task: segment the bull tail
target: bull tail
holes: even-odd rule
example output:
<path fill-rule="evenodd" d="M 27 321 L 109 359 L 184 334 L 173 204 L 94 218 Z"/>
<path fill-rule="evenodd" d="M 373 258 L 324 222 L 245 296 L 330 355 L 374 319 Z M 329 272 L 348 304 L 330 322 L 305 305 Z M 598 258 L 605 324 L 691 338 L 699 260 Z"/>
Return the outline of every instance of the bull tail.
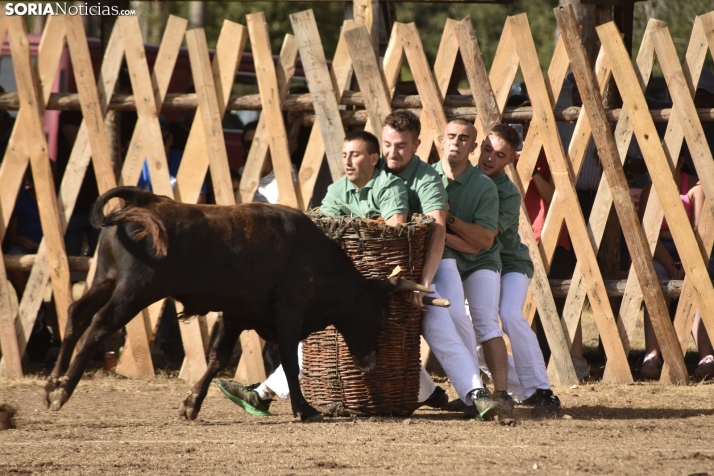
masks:
<path fill-rule="evenodd" d="M 165 257 L 167 253 L 168 239 L 166 229 L 162 220 L 153 210 L 145 208 L 149 204 L 160 201 L 164 199 L 145 190 L 135 187 L 124 186 L 113 189 L 105 193 L 98 198 L 92 211 L 91 220 L 92 225 L 97 228 L 119 225 L 125 223 L 132 223 L 136 225 L 136 229 L 130 233 L 130 237 L 138 242 L 147 236 L 151 236 L 153 244 L 152 251 L 157 258 Z M 124 201 L 123 205 L 115 209 L 108 214 L 104 215 L 104 207 L 112 198 L 119 198 Z"/>

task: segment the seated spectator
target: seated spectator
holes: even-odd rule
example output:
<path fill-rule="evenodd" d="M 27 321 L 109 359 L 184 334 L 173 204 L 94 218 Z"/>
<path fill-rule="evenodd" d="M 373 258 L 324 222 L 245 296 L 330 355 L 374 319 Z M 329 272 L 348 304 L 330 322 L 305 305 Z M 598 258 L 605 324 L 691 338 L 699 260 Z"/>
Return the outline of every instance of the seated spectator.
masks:
<path fill-rule="evenodd" d="M 240 199 L 240 191 L 241 173 L 233 168 L 230 168 L 230 172 L 232 185 L 232 189 L 237 203 L 239 203 Z"/>
<path fill-rule="evenodd" d="M 29 169 L 25 176 L 25 181 L 18 195 L 5 237 L 6 254 L 19 255 L 36 253 L 43 236 L 38 204 L 33 181 Z M 27 283 L 27 273 L 20 270 L 8 270 L 8 276 L 20 298 L 23 294 Z"/>
<path fill-rule="evenodd" d="M 658 241 L 653 255 L 655 272 L 660 280 L 680 280 L 684 278 L 684 272 L 666 217 L 662 224 Z M 704 201 L 704 195 L 702 187 L 695 176 L 683 170 L 684 162 L 684 156 L 680 156 L 674 174 L 674 180 L 681 192 L 681 199 L 685 210 L 692 226 L 697 228 Z M 662 365 L 659 346 L 648 314 L 646 310 L 644 320 L 646 353 L 640 373 L 643 378 L 656 379 L 660 376 Z M 708 364 L 704 361 L 713 354 L 711 344 L 704 330 L 703 336 L 698 335 L 700 319 L 696 319 L 692 331 L 695 336 L 702 360 L 703 366 Z M 643 189 L 640 201 L 640 217 L 642 220 L 651 189 L 651 182 Z M 672 300 L 666 299 L 668 306 Z"/>
<path fill-rule="evenodd" d="M 173 149 L 173 134 L 170 130 L 169 125 L 163 115 L 159 115 L 159 121 L 163 140 L 168 163 L 171 185 L 173 189 L 176 183 L 176 178 L 183 155 L 183 150 Z M 142 170 L 138 185 L 138 187 L 154 192 L 151 182 L 148 160 L 145 160 Z M 204 182 L 197 203 L 206 203 L 207 184 Z"/>

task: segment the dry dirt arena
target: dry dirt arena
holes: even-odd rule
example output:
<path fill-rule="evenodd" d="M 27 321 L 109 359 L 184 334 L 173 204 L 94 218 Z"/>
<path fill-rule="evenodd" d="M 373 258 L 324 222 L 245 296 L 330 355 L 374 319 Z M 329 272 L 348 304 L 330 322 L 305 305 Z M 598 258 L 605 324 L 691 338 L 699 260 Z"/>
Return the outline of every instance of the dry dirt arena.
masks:
<path fill-rule="evenodd" d="M 324 473 L 357 474 L 606 474 L 633 474 L 714 475 L 714 384 L 704 382 L 681 388 L 640 382 L 630 386 L 612 386 L 593 381 L 574 388 L 557 389 L 563 404 L 561 419 L 545 421 L 530 420 L 528 408 L 518 407 L 514 425 L 464 420 L 457 414 L 420 409 L 410 418 L 335 418 L 320 424 L 303 424 L 294 419 L 288 402 L 276 401 L 271 408 L 272 417 L 252 417 L 221 395 L 214 385 L 195 423 L 177 418 L 177 409 L 189 387 L 182 381 L 164 374 L 151 382 L 131 381 L 95 369 L 87 374 L 66 406 L 59 412 L 46 411 L 41 398 L 42 378 L 32 376 L 17 382 L 0 382 L 0 402 L 18 406 L 17 429 L 0 432 L 0 474 L 67 474 L 204 473 L 280 475 Z M 447 382 L 442 382 L 452 397 L 456 395 Z"/>

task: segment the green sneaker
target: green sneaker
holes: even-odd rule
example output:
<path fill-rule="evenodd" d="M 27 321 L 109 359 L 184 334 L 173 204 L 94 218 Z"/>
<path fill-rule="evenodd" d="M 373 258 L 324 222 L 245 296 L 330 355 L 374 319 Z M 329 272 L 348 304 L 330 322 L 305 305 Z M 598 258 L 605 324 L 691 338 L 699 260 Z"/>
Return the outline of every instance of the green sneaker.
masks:
<path fill-rule="evenodd" d="M 477 421 L 493 420 L 495 416 L 499 414 L 500 406 L 491 396 L 490 392 L 485 387 L 474 391 L 472 396 L 475 410 L 474 417 Z"/>
<path fill-rule="evenodd" d="M 269 407 L 272 401 L 272 399 L 262 400 L 255 389 L 261 384 L 243 385 L 236 383 L 228 382 L 224 380 L 217 380 L 216 383 L 220 390 L 231 400 L 253 416 L 270 416 Z"/>

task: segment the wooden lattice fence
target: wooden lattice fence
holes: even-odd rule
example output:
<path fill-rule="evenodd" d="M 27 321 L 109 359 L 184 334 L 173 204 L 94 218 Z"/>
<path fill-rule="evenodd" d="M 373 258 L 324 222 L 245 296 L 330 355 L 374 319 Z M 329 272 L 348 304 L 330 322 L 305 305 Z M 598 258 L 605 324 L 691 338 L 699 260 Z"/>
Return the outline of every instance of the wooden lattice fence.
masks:
<path fill-rule="evenodd" d="M 533 120 L 517 167 L 508 172 L 524 195 L 540 152 L 545 150 L 556 190 L 538 245 L 523 206 L 520 231 L 536 267 L 524 314 L 530 321 L 538 310 L 552 353 L 549 375 L 554 384 L 573 384 L 577 381 L 569 353 L 586 296 L 590 302 L 607 358 L 604 380 L 620 383 L 633 382 L 627 356 L 642 301 L 647 307 L 666 363 L 661 380 L 679 384 L 689 382 L 683 358 L 694 313 L 698 309 L 711 336 L 714 331 L 714 289 L 705 269 L 713 244 L 714 164 L 699 118 L 712 120 L 712 111 L 696 111 L 692 97 L 707 53 L 714 45 L 714 11 L 696 18 L 684 63 L 678 60 L 666 23 L 650 21 L 634 65 L 613 22 L 597 27 L 602 46 L 595 65 L 589 63 L 570 7 L 560 7 L 554 12 L 562 33 L 547 72 L 543 74 L 525 13 L 508 18 L 490 71 L 485 67 L 470 19 L 447 20 L 435 62 L 430 67 L 415 25 L 395 23 L 384 59 L 377 58 L 367 24 L 346 21 L 329 69 L 312 10 L 290 15 L 294 33 L 285 36 L 278 63 L 274 64 L 264 16 L 260 13 L 247 15 L 247 26 L 225 20 L 211 63 L 203 29 L 186 30 L 187 20 L 170 17 L 152 72 L 148 68 L 137 17 L 118 17 L 103 58 L 99 78 L 94 77 L 82 21 L 75 17 L 51 16 L 46 23 L 35 66 L 31 62 L 27 34 L 21 17 L 0 17 L 0 34 L 8 34 L 19 93 L 0 95 L 0 107 L 20 109 L 0 171 L 0 240 L 4 237 L 25 170 L 29 163 L 36 187 L 44 237 L 31 268 L 28 285 L 20 301 L 18 317 L 12 314 L 5 262 L 18 266 L 18 260 L 0 259 L 0 372 L 9 379 L 22 377 L 21 359 L 45 290 L 51 281 L 60 328 L 64 328 L 72 299 L 70 273 L 63 237 L 90 160 L 94 167 L 100 194 L 119 184 L 137 184 L 144 159 L 148 158 L 154 192 L 195 204 L 209 169 L 217 204 L 226 205 L 251 200 L 258 186 L 262 165 L 270 151 L 282 204 L 304 209 L 309 203 L 325 156 L 334 181 L 342 175 L 341 152 L 345 124 L 362 123 L 367 130 L 378 131 L 393 107 L 412 108 L 421 113 L 422 131 L 418 155 L 426 160 L 451 116 L 474 117 L 479 139 L 504 118 L 522 117 Z M 633 261 L 618 316 L 613 313 L 596 257 L 613 204 Z M 58 192 L 54 189 L 41 117 L 47 107 L 81 108 L 83 120 Z M 227 109 L 262 109 L 238 195 L 233 195 L 221 120 Z M 118 372 L 133 378 L 152 378 L 154 373 L 150 352 L 164 304 L 158 301 L 130 322 Z M 667 218 L 686 273 L 674 323 L 670 320 L 651 260 L 663 217 Z M 175 185 L 172 190 L 158 119 L 162 107 L 197 109 Z M 689 225 L 672 173 L 683 139 L 687 140 L 707 201 L 697 230 Z M 568 291 L 562 320 L 558 315 L 547 276 L 562 225 L 567 224 L 578 264 Z M 180 376 L 195 382 L 206 369 L 205 353 L 217 315 L 207 315 L 180 326 L 186 357 Z M 654 182 L 642 227 L 639 223 L 622 167 L 634 133 Z M 103 119 L 110 107 L 136 109 L 138 120 L 119 176 L 116 180 Z M 585 221 L 574 189 L 590 139 L 594 139 L 604 171 L 589 222 Z M 296 183 L 293 179 L 287 135 L 282 115 L 284 109 L 307 111 L 305 121 L 314 123 Z M 260 338 L 252 331 L 242 334 L 243 357 L 236 378 L 251 382 L 264 379 Z M 182 39 L 186 38 L 196 96 L 166 97 Z M 250 39 L 260 95 L 251 98 L 230 96 L 240 59 Z M 657 58 L 674 104 L 670 111 L 649 111 L 643 94 Z M 65 43 L 69 47 L 78 93 L 62 102 L 51 90 Z M 584 103 L 580 111 L 556 111 L 555 104 L 569 69 L 573 72 Z M 466 100 L 445 95 L 459 54 L 474 97 Z M 506 110 L 505 104 L 519 68 L 530 94 L 532 109 Z M 405 59 L 413 75 L 419 97 L 394 97 Z M 311 94 L 296 97 L 286 94 L 300 56 Z M 556 126 L 556 114 L 578 120 L 568 151 L 564 150 Z M 602 94 L 613 77 L 625 104 L 617 111 L 603 109 Z M 133 98 L 113 95 L 124 59 L 130 74 Z M 659 140 L 653 121 L 669 120 L 664 141 Z M 91 260 L 86 286 L 91 285 L 96 260 Z M 355 77 L 360 93 L 348 90 Z"/>

